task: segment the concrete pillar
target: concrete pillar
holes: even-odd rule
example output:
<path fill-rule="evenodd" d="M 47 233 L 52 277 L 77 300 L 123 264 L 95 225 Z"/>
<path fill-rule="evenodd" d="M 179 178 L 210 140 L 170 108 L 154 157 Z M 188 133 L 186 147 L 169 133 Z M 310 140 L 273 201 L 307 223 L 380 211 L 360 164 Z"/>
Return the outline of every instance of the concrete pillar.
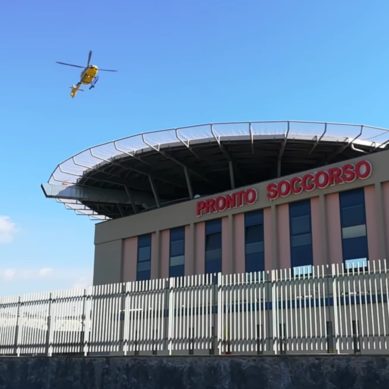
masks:
<path fill-rule="evenodd" d="M 122 275 L 121 282 L 136 281 L 137 263 L 137 237 L 132 237 L 123 240 L 123 246 L 122 269 Z"/>

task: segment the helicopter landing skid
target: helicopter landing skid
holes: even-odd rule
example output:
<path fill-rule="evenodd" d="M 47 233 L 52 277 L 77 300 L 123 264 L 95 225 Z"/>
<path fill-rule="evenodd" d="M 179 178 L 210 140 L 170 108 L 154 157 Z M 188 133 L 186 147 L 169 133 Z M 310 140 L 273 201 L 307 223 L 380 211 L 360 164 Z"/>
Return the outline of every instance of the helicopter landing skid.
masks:
<path fill-rule="evenodd" d="M 94 88 L 99 78 L 96 76 L 91 85 L 89 88 L 90 90 Z"/>

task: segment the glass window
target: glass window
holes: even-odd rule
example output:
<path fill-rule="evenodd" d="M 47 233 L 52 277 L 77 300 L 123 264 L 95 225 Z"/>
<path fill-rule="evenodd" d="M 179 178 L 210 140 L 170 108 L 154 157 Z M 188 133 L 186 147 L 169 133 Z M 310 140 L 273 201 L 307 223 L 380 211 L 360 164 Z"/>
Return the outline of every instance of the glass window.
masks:
<path fill-rule="evenodd" d="M 298 275 L 305 274 L 311 270 L 313 262 L 312 245 L 311 215 L 310 199 L 289 204 L 290 239 L 291 261 L 293 269 L 293 274 Z"/>
<path fill-rule="evenodd" d="M 151 264 L 151 234 L 145 234 L 147 235 L 142 235 L 138 237 L 137 266 L 137 280 L 150 280 Z"/>
<path fill-rule="evenodd" d="M 185 227 L 179 227 L 170 230 L 170 240 L 169 263 L 169 276 L 174 277 L 183 276 L 185 272 L 184 263 L 185 265 Z"/>
<path fill-rule="evenodd" d="M 222 255 L 222 242 L 221 219 L 206 222 L 205 231 L 205 273 L 215 273 L 221 271 Z"/>
<path fill-rule="evenodd" d="M 245 272 L 264 271 L 264 240 L 263 217 L 263 210 L 259 211 L 256 211 L 245 213 Z"/>
<path fill-rule="evenodd" d="M 342 240 L 343 259 L 347 269 L 355 267 L 356 264 L 365 263 L 368 257 L 368 251 L 365 208 L 364 190 L 362 188 L 339 193 L 340 205 L 341 226 Z"/>

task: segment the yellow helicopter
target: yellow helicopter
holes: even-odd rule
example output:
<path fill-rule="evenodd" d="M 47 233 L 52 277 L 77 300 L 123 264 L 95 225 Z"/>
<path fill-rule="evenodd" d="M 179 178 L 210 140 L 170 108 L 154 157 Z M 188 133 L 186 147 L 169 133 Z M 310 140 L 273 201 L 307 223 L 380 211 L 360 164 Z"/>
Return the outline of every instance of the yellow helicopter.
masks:
<path fill-rule="evenodd" d="M 78 91 L 79 91 L 82 84 L 90 85 L 89 89 L 94 88 L 98 80 L 98 71 L 116 72 L 118 70 L 108 69 L 103 69 L 99 68 L 95 65 L 91 65 L 90 63 L 92 55 L 92 51 L 89 51 L 88 59 L 86 66 L 82 66 L 73 64 L 66 63 L 57 61 L 56 63 L 63 65 L 75 67 L 84 69 L 83 70 L 80 76 L 80 80 L 76 85 L 72 85 L 70 94 L 73 99 Z"/>

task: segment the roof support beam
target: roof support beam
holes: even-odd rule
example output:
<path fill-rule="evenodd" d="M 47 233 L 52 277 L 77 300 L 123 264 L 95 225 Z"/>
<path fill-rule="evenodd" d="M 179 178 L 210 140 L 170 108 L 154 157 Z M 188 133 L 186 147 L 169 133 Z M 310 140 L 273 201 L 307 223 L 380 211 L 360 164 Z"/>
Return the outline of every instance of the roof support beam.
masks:
<path fill-rule="evenodd" d="M 235 189 L 235 185 L 234 170 L 233 164 L 231 160 L 228 162 L 229 166 L 230 180 L 230 184 L 232 189 Z"/>
<path fill-rule="evenodd" d="M 285 134 L 284 139 L 281 146 L 277 161 L 277 177 L 281 177 L 282 159 L 286 146 L 287 141 L 290 128 L 290 123 L 288 120 L 287 125 L 287 130 Z"/>
<path fill-rule="evenodd" d="M 188 189 L 188 193 L 190 198 L 193 199 L 193 191 L 191 183 L 190 178 L 187 167 L 184 167 L 184 172 L 187 185 Z"/>
<path fill-rule="evenodd" d="M 147 176 L 151 176 L 154 179 L 162 181 L 160 182 L 164 182 L 167 184 L 182 188 L 183 186 L 182 184 L 161 178 L 161 177 L 156 176 L 150 172 L 145 171 L 132 167 L 128 166 L 124 166 L 120 163 L 119 162 L 105 159 L 93 154 L 92 150 L 90 150 L 90 154 L 95 158 L 102 160 L 100 161 L 108 162 L 110 165 L 117 166 L 125 170 L 130 170 L 135 172 L 141 175 Z M 116 177 L 118 176 L 111 173 L 105 173 Z"/>
<path fill-rule="evenodd" d="M 137 213 L 137 209 L 133 198 L 132 191 L 127 187 L 129 186 L 124 185 L 124 188 L 130 200 L 133 212 L 135 214 Z"/>
<path fill-rule="evenodd" d="M 336 156 L 341 153 L 351 145 L 353 144 L 353 142 L 361 136 L 363 132 L 363 125 L 361 125 L 361 127 L 360 131 L 357 136 L 356 136 L 351 140 L 350 140 L 342 146 L 339 148 L 327 158 L 326 163 L 328 163 Z M 349 139 L 347 138 L 344 140 L 346 141 Z"/>
<path fill-rule="evenodd" d="M 327 124 L 326 122 L 324 126 L 324 130 L 323 132 L 320 136 L 319 138 L 315 137 L 316 139 L 316 141 L 309 152 L 308 156 L 309 154 L 310 156 L 320 142 L 321 140 L 324 136 L 327 131 Z"/>
<path fill-rule="evenodd" d="M 220 149 L 225 158 L 227 159 L 228 163 L 230 179 L 230 183 L 231 189 L 235 189 L 234 167 L 233 162 L 233 161 L 230 154 L 225 148 L 222 143 L 220 139 L 215 133 L 213 129 L 213 125 L 211 123 L 211 132 L 219 146 Z"/>
<path fill-rule="evenodd" d="M 157 191 L 152 177 L 150 176 L 148 176 L 149 181 L 153 194 L 155 202 L 155 203 L 158 209 L 160 207 L 160 203 Z"/>
<path fill-rule="evenodd" d="M 149 143 L 143 138 L 143 142 L 163 156 L 167 159 L 171 160 L 184 169 L 185 178 L 187 182 L 187 186 L 188 184 L 188 179 L 187 175 L 189 172 L 193 175 L 206 182 L 210 185 L 214 186 L 214 183 L 203 175 L 192 169 L 187 167 L 187 165 L 173 157 L 166 152 L 160 149 L 160 147 L 157 147 Z M 177 137 L 186 147 L 190 150 L 190 149 L 181 139 Z M 192 199 L 194 197 L 191 195 L 189 189 L 188 191 L 188 192 Z"/>

